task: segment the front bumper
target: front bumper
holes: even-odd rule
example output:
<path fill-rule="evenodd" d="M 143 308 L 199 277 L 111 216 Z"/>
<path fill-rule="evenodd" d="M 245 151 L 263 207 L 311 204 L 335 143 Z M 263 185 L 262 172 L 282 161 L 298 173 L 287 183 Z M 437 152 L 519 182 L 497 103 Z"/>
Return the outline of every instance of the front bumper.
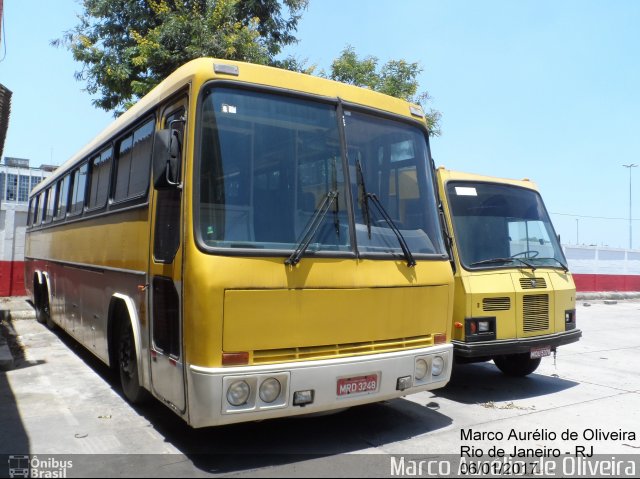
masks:
<path fill-rule="evenodd" d="M 460 341 L 452 341 L 455 355 L 464 358 L 488 357 L 524 353 L 530 352 L 532 348 L 539 347 L 550 346 L 553 348 L 578 341 L 582 335 L 581 329 L 574 329 L 568 331 L 547 335 L 528 338 L 501 340 L 494 340 L 482 342 L 467 343 Z"/>
<path fill-rule="evenodd" d="M 452 344 L 445 344 L 421 349 L 330 360 L 287 363 L 259 366 L 216 368 L 205 368 L 191 365 L 188 369 L 188 391 L 189 403 L 188 422 L 193 427 L 202 427 L 316 413 L 342 409 L 358 405 L 387 400 L 422 391 L 444 387 L 450 379 L 453 357 Z M 240 408 L 231 408 L 226 400 L 226 387 L 230 381 L 245 378 L 249 384 L 256 385 L 261 379 L 271 376 L 281 378 L 284 383 L 282 399 L 273 406 L 263 405 L 258 399 Z M 379 374 L 379 388 L 374 392 L 338 398 L 336 386 L 338 378 L 363 376 L 373 373 Z M 444 368 L 437 377 L 430 375 L 421 381 L 413 381 L 413 386 L 403 390 L 397 390 L 398 378 L 409 376 L 414 377 L 416 358 L 432 358 L 438 355 L 444 359 Z M 294 392 L 302 390 L 314 390 L 314 402 L 303 407 L 293 405 Z"/>

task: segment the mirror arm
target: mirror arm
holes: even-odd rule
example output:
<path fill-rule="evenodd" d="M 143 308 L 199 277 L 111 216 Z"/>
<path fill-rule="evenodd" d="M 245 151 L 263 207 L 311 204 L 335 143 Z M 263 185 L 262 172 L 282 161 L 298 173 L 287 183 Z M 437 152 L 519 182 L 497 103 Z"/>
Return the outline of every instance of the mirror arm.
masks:
<path fill-rule="evenodd" d="M 167 183 L 167 185 L 176 187 L 181 188 L 182 186 L 180 182 L 175 182 L 171 181 L 170 176 L 170 172 L 171 168 L 170 163 L 168 160 L 165 169 L 165 180 Z"/>

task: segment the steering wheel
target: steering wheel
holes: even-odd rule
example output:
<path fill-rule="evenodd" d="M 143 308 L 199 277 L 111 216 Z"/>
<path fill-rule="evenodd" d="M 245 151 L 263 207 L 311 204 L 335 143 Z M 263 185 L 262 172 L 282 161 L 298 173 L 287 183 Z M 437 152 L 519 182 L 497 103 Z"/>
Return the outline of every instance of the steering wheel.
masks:
<path fill-rule="evenodd" d="M 538 256 L 539 255 L 539 251 L 533 250 L 527 250 L 511 255 L 511 258 L 516 258 L 520 256 L 524 256 L 527 258 L 534 258 Z"/>

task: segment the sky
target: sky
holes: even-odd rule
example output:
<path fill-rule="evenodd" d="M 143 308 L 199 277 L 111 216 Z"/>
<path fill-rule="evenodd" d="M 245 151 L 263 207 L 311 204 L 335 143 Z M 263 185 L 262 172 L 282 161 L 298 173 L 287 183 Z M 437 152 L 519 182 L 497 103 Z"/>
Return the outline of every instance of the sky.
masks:
<path fill-rule="evenodd" d="M 632 186 L 633 249 L 640 249 L 640 169 L 623 168 L 623 164 L 640 163 L 640 2 L 633 0 L 518 0 L 394 0 L 310 0 L 296 33 L 299 42 L 285 51 L 325 71 L 346 46 L 352 45 L 359 56 L 376 56 L 381 63 L 401 58 L 421 65 L 420 88 L 431 95 L 430 107 L 442 113 L 441 136 L 431 139 L 431 150 L 437 164 L 453 169 L 509 178 L 529 178 L 537 183 L 557 232 L 565 244 L 583 244 L 625 248 L 629 246 L 630 170 Z M 69 51 L 49 44 L 75 25 L 82 6 L 74 0 L 4 0 L 5 15 L 0 50 L 0 82 L 13 92 L 11 117 L 3 155 L 31 159 L 31 165 L 61 164 L 114 120 L 112 114 L 94 108 L 84 83 L 76 81 L 73 74 L 83 66 L 74 62 Z"/>

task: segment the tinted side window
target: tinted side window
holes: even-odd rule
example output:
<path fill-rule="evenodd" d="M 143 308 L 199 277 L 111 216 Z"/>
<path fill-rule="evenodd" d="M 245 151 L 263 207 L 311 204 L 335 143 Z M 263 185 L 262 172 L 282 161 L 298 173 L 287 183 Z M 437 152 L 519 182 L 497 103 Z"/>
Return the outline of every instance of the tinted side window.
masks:
<path fill-rule="evenodd" d="M 133 142 L 133 135 L 129 135 L 120 142 L 118 150 L 117 168 L 116 175 L 116 183 L 114 195 L 114 201 L 120 201 L 127 198 L 128 188 L 131 161 L 131 157 Z"/>
<path fill-rule="evenodd" d="M 119 145 L 116 172 L 116 182 L 114 196 L 114 201 L 120 201 L 137 197 L 143 195 L 148 189 L 150 178 L 150 169 L 153 133 L 154 129 L 154 120 L 151 119 L 122 140 Z"/>
<path fill-rule="evenodd" d="M 104 206 L 108 197 L 109 189 L 109 183 L 112 158 L 112 149 L 110 148 L 91 159 L 91 171 L 90 188 L 88 208 L 98 208 Z"/>
<path fill-rule="evenodd" d="M 34 206 L 37 202 L 36 198 L 32 197 L 29 201 L 28 211 L 27 220 L 27 226 L 31 226 L 33 222 L 33 218 Z"/>
<path fill-rule="evenodd" d="M 45 194 L 44 192 L 40 192 L 38 196 L 37 201 L 36 207 L 34 211 L 34 220 L 32 224 L 37 225 L 41 223 L 43 219 L 43 210 L 45 199 Z"/>
<path fill-rule="evenodd" d="M 88 164 L 85 163 L 77 169 L 76 168 L 72 174 L 72 189 L 70 210 L 70 214 L 77 215 L 83 211 L 86 187 L 88 168 Z"/>
<path fill-rule="evenodd" d="M 56 203 L 57 205 L 55 213 L 55 218 L 60 219 L 65 217 L 67 210 L 68 203 L 69 191 L 70 176 L 68 175 L 58 182 L 58 198 Z"/>
<path fill-rule="evenodd" d="M 55 198 L 54 191 L 55 193 L 55 187 L 54 186 L 47 188 L 45 196 L 45 205 L 46 203 L 44 222 L 50 222 L 53 217 Z"/>

